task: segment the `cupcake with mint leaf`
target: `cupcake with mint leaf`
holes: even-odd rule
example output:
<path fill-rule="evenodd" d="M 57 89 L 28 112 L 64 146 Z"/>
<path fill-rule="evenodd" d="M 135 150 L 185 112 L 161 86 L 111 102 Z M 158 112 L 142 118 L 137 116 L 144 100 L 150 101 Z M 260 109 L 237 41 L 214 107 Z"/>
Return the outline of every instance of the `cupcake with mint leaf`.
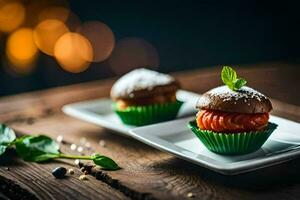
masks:
<path fill-rule="evenodd" d="M 237 77 L 237 73 L 231 68 L 227 66 L 224 66 L 221 73 L 221 78 L 225 85 L 217 87 L 208 91 L 200 97 L 195 107 L 200 110 L 196 116 L 196 120 L 189 122 L 188 126 L 207 148 L 212 151 L 219 154 L 236 155 L 250 153 L 259 149 L 265 142 L 276 128 L 277 125 L 269 121 L 269 114 L 272 109 L 272 105 L 269 99 L 261 93 L 249 87 L 245 86 L 247 82 L 245 79 Z"/>
<path fill-rule="evenodd" d="M 121 121 L 125 124 L 138 126 L 156 123 L 169 120 L 176 118 L 178 112 L 183 102 L 176 99 L 176 92 L 180 87 L 176 79 L 169 75 L 146 69 L 140 68 L 141 69 L 136 69 L 126 74 L 116 81 L 111 90 L 111 97 L 113 101 L 113 108 L 116 114 L 120 117 Z"/>

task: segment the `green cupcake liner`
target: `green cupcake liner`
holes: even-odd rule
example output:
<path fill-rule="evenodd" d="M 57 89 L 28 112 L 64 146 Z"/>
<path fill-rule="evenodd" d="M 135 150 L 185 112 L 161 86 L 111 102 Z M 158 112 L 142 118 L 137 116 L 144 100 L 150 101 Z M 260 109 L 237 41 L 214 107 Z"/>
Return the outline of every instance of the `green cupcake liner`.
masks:
<path fill-rule="evenodd" d="M 207 130 L 202 130 L 198 128 L 196 121 L 190 121 L 188 126 L 192 131 L 210 151 L 221 154 L 230 155 L 237 155 L 250 153 L 255 151 L 259 149 L 266 141 L 271 134 L 276 128 L 277 124 L 269 122 L 266 128 L 262 131 L 256 131 L 236 133 L 219 133 Z"/>
<path fill-rule="evenodd" d="M 183 102 L 177 100 L 176 102 L 161 104 L 156 104 L 141 106 L 130 106 L 128 107 L 124 110 L 118 110 L 115 103 L 113 104 L 113 108 L 115 112 L 120 118 L 121 120 L 124 124 L 140 126 L 145 125 L 156 123 L 169 120 L 176 118 L 178 112 L 183 103 Z"/>

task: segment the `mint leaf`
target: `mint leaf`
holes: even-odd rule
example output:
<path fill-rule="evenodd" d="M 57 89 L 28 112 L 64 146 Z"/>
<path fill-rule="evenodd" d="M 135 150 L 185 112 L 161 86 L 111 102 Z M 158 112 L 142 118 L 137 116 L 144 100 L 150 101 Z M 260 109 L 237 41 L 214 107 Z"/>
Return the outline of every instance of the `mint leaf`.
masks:
<path fill-rule="evenodd" d="M 224 83 L 225 84 L 231 89 L 233 89 L 234 85 L 235 84 L 233 84 L 236 79 L 237 79 L 237 75 L 235 71 L 230 67 L 228 66 L 224 66 L 221 73 L 221 78 Z"/>
<path fill-rule="evenodd" d="M 44 135 L 40 135 L 38 136 L 25 136 L 18 138 L 15 142 L 16 150 L 19 156 L 23 158 L 25 161 L 38 162 L 42 162 L 57 158 L 75 159 L 92 160 L 97 165 L 101 166 L 103 169 L 114 170 L 121 169 L 116 162 L 110 158 L 99 154 L 97 154 L 90 156 L 74 155 L 70 155 L 62 154 L 59 150 L 59 145 L 55 141 L 48 137 Z M 0 150 L 1 152 L 1 145 Z"/>
<path fill-rule="evenodd" d="M 40 136 L 24 136 L 16 140 L 15 144 L 16 146 L 16 150 L 19 156 L 23 158 L 25 161 L 40 162 L 46 161 L 55 158 L 59 157 L 60 152 L 59 151 L 59 146 L 55 141 L 48 137 L 43 135 L 38 135 Z"/>
<path fill-rule="evenodd" d="M 244 79 L 241 78 L 237 79 L 234 83 L 234 90 L 238 90 L 245 85 L 246 85 L 247 81 Z"/>
<path fill-rule="evenodd" d="M 91 157 L 91 158 L 95 164 L 100 166 L 104 169 L 112 170 L 116 170 L 120 169 L 120 168 L 115 161 L 108 157 L 102 155 L 96 154 Z"/>
<path fill-rule="evenodd" d="M 7 145 L 2 145 L 1 143 L 0 148 L 0 155 L 4 154 L 7 148 Z"/>
<path fill-rule="evenodd" d="M 3 124 L 0 124 L 0 156 L 6 151 L 7 147 L 8 147 L 13 143 L 16 138 L 15 132 L 10 128 L 7 126 Z"/>
<path fill-rule="evenodd" d="M 0 144 L 8 144 L 14 141 L 16 138 L 15 132 L 12 130 L 14 129 L 12 129 L 7 126 L 3 124 L 0 124 Z"/>
<path fill-rule="evenodd" d="M 238 78 L 237 75 L 236 71 L 231 68 L 232 67 L 227 66 L 223 66 L 223 68 L 221 72 L 221 78 L 224 84 L 228 86 L 231 90 L 236 91 L 238 90 L 246 84 L 247 82 L 246 80 L 242 78 Z"/>
<path fill-rule="evenodd" d="M 104 169 L 112 170 L 116 170 L 121 169 L 116 162 L 110 158 L 99 154 L 91 155 L 93 156 L 73 155 L 68 155 L 62 154 L 59 150 L 59 145 L 53 140 L 49 137 L 44 135 L 32 136 L 27 135 L 16 139 L 15 132 L 10 128 L 3 124 L 0 124 L 0 156 L 5 153 L 6 149 L 11 146 L 15 145 L 16 151 L 20 157 L 22 157 L 25 161 L 38 162 L 42 162 L 50 160 L 56 158 L 77 159 L 92 160 L 95 164 L 100 166 Z"/>

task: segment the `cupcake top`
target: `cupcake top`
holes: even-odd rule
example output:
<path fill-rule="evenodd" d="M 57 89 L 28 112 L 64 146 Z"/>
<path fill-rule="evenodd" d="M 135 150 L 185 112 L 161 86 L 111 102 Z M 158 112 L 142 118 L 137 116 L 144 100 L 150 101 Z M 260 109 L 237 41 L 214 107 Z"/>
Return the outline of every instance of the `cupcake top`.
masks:
<path fill-rule="evenodd" d="M 245 86 L 248 82 L 244 79 L 239 77 L 238 76 L 235 70 L 228 66 L 224 66 L 221 73 L 221 79 L 225 85 L 210 90 L 201 96 L 196 105 L 196 108 L 200 109 L 209 110 L 213 110 L 226 112 L 243 113 L 247 114 L 266 113 L 270 112 L 272 109 L 272 105 L 270 101 L 266 96 L 259 92 L 249 87 Z"/>
<path fill-rule="evenodd" d="M 270 100 L 266 96 L 259 92 L 249 87 L 245 86 L 241 87 L 239 90 L 235 91 L 226 86 L 221 86 L 208 91 L 199 98 L 195 108 L 209 110 L 214 110 L 226 112 L 247 113 L 247 114 L 262 113 L 266 113 L 272 111 L 272 106 Z"/>
<path fill-rule="evenodd" d="M 113 100 L 122 99 L 143 98 L 155 95 L 174 92 L 179 88 L 179 84 L 172 76 L 143 68 L 139 68 L 141 69 L 136 69 L 126 74 L 116 81 L 111 90 L 111 96 Z"/>

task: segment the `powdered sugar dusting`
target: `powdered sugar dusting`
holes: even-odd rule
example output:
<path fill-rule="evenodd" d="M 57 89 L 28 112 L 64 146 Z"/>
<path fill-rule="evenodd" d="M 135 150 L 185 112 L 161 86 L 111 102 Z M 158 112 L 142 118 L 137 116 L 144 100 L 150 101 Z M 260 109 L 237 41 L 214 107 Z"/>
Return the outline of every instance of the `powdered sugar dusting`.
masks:
<path fill-rule="evenodd" d="M 146 89 L 151 90 L 156 86 L 166 85 L 171 83 L 175 81 L 175 79 L 169 75 L 150 70 L 143 68 L 139 68 L 141 69 L 136 69 L 128 73 L 123 76 L 113 85 L 112 90 L 112 94 L 115 95 L 121 96 L 125 94 L 133 95 L 132 92 L 134 91 Z"/>
<path fill-rule="evenodd" d="M 244 86 L 240 89 L 238 91 L 234 91 L 229 88 L 226 86 L 220 86 L 218 87 L 213 89 L 207 92 L 210 96 L 218 96 L 222 98 L 224 102 L 227 101 L 237 101 L 240 99 L 244 99 L 245 104 L 247 101 L 247 99 L 255 99 L 259 101 L 262 101 L 262 99 L 266 99 L 266 96 L 259 92 L 249 87 L 245 86 Z"/>

